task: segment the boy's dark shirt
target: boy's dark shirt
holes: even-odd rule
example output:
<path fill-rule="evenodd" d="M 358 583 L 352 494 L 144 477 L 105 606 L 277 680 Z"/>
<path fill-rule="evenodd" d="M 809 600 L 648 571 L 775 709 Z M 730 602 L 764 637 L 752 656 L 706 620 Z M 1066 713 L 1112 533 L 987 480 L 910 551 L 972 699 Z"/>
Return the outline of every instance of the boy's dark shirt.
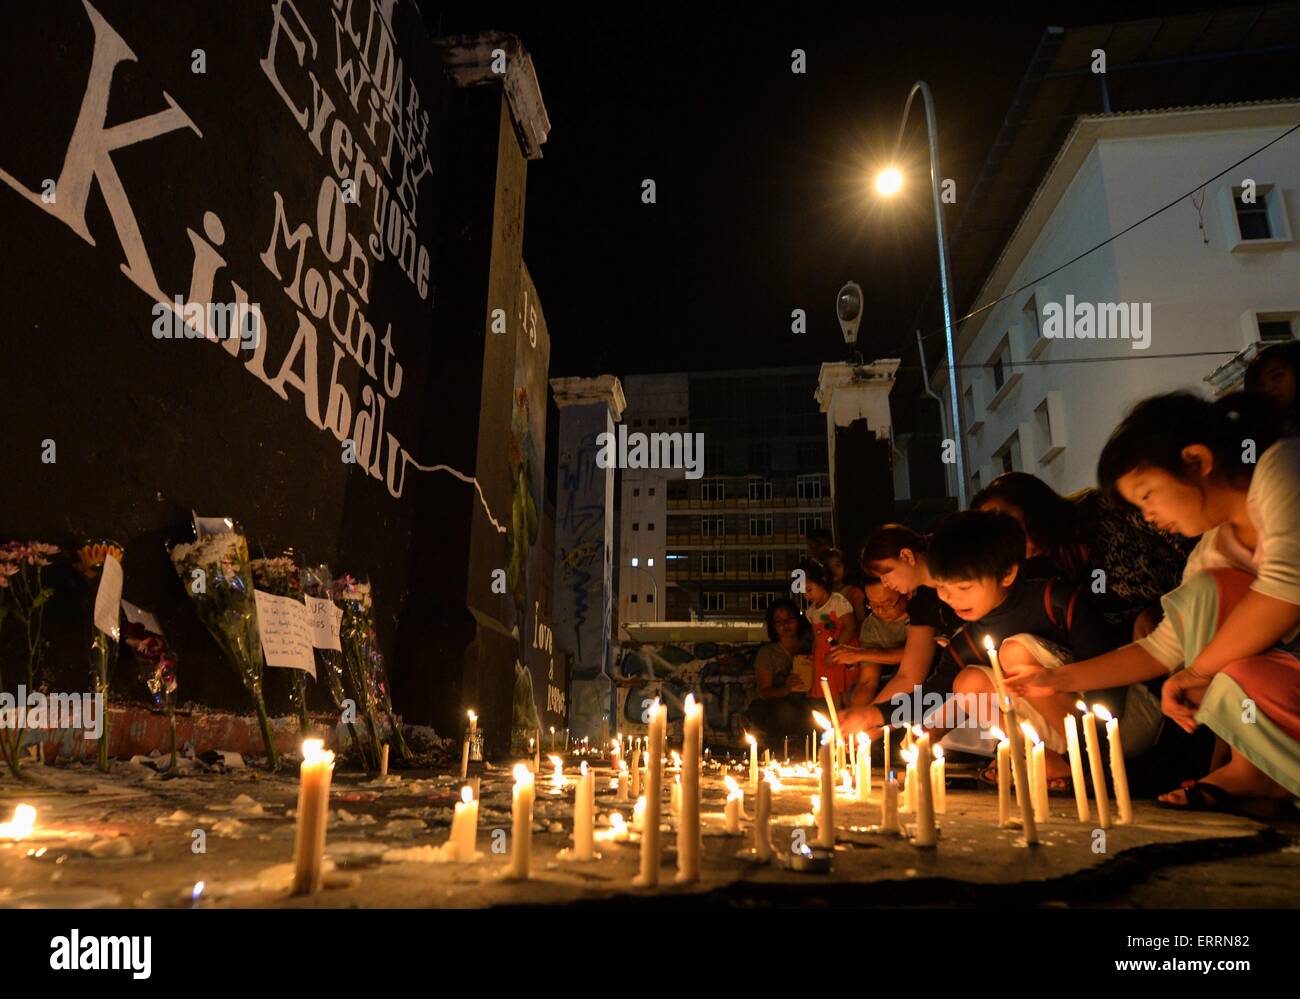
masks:
<path fill-rule="evenodd" d="M 950 634 L 946 655 L 962 665 L 991 665 L 984 643 L 985 636 L 992 637 L 996 648 L 1006 639 L 1018 634 L 1029 634 L 1070 650 L 1075 661 L 1092 658 L 1112 650 L 1120 644 L 1107 623 L 1080 588 L 1063 579 L 1017 579 L 1004 601 L 984 618 L 973 622 L 962 622 Z M 1122 712 L 1126 687 L 1087 692 L 1087 703 L 1102 703 L 1117 716 Z"/>
<path fill-rule="evenodd" d="M 949 606 L 941 601 L 933 588 L 926 586 L 919 586 L 910 596 L 907 608 L 909 626 L 921 626 L 933 628 L 938 639 L 948 635 L 961 623 Z"/>

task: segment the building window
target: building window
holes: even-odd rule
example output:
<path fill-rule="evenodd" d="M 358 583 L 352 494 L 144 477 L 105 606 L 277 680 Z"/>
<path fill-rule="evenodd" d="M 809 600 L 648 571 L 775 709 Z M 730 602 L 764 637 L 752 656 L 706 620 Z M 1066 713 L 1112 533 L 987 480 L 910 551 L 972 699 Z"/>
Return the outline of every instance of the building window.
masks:
<path fill-rule="evenodd" d="M 724 487 L 724 483 L 720 480 L 706 480 L 701 485 L 701 499 L 705 501 L 720 501 L 725 498 Z"/>
<path fill-rule="evenodd" d="M 771 575 L 774 570 L 774 557 L 772 553 L 751 553 L 750 558 L 750 570 L 751 574 L 758 574 Z"/>
<path fill-rule="evenodd" d="M 1282 314 L 1257 314 L 1257 321 L 1260 341 L 1268 342 L 1284 341 L 1295 339 L 1296 317 Z"/>
<path fill-rule="evenodd" d="M 723 554 L 709 553 L 701 556 L 702 575 L 721 575 L 724 571 L 724 558 Z"/>
<path fill-rule="evenodd" d="M 750 536 L 770 537 L 773 532 L 773 519 L 771 515 L 757 515 L 749 517 L 749 530 Z"/>
<path fill-rule="evenodd" d="M 994 461 L 1004 474 L 1023 469 L 1019 432 L 1015 432 L 994 454 Z"/>
<path fill-rule="evenodd" d="M 1031 346 L 1037 343 L 1041 336 L 1036 297 L 1031 296 L 1023 308 L 1022 313 L 1024 320 L 1024 328 L 1027 335 L 1027 343 Z"/>
<path fill-rule="evenodd" d="M 701 518 L 701 535 L 707 537 L 722 537 L 724 534 L 724 518 L 720 516 L 706 516 Z"/>
<path fill-rule="evenodd" d="M 654 603 L 654 595 L 655 594 L 651 593 L 646 595 L 646 603 Z"/>
<path fill-rule="evenodd" d="M 703 592 L 703 608 L 706 612 L 713 611 L 720 611 L 725 610 L 725 593 L 716 591 Z"/>
<path fill-rule="evenodd" d="M 1252 199 L 1248 201 L 1243 201 L 1243 188 L 1233 188 L 1233 198 L 1238 229 L 1241 240 L 1273 239 L 1273 231 L 1269 216 L 1269 200 L 1272 196 L 1271 189 L 1257 189 Z"/>
<path fill-rule="evenodd" d="M 655 530 L 655 526 L 654 522 L 648 522 L 648 531 L 652 532 Z"/>
<path fill-rule="evenodd" d="M 806 537 L 809 532 L 814 529 L 819 529 L 823 527 L 823 519 L 821 514 L 802 514 L 798 516 L 798 532 L 801 537 Z"/>
<path fill-rule="evenodd" d="M 769 592 L 750 592 L 750 610 L 756 612 L 761 612 L 766 611 L 769 606 L 776 598 L 776 594 Z"/>
<path fill-rule="evenodd" d="M 633 593 L 630 597 L 630 603 L 634 604 L 638 602 L 638 595 Z"/>
<path fill-rule="evenodd" d="M 633 496 L 635 497 L 639 497 L 640 493 L 640 492 L 639 488 L 634 488 L 633 491 Z"/>
<path fill-rule="evenodd" d="M 823 498 L 823 479 L 818 476 L 802 476 L 796 481 L 797 499 L 815 501 Z"/>
<path fill-rule="evenodd" d="M 654 496 L 656 493 L 655 487 L 650 487 L 648 491 L 648 496 Z"/>
<path fill-rule="evenodd" d="M 748 483 L 748 496 L 750 500 L 770 500 L 772 497 L 772 483 L 764 479 L 750 479 Z"/>
<path fill-rule="evenodd" d="M 995 391 L 1000 390 L 1006 382 L 1007 372 L 1008 351 L 1004 346 L 992 360 L 992 374 Z"/>
<path fill-rule="evenodd" d="M 639 523 L 637 522 L 633 522 L 632 526 L 632 530 L 635 532 L 639 530 Z"/>

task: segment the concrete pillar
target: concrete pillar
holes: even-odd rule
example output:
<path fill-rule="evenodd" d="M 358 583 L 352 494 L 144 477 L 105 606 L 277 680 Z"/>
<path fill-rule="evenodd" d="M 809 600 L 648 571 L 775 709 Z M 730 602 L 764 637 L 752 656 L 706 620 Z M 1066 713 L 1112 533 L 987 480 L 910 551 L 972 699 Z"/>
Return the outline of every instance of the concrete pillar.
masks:
<path fill-rule="evenodd" d="M 891 469 L 891 446 L 892 426 L 889 397 L 900 360 L 882 358 L 862 367 L 846 361 L 822 364 L 816 396 L 821 411 L 826 413 L 833 527 L 836 543 L 854 564 L 860 544 L 871 529 L 894 518 L 893 473 Z"/>
<path fill-rule="evenodd" d="M 594 743 L 608 736 L 611 726 L 613 689 L 610 673 L 615 468 L 600 468 L 597 462 L 601 434 L 612 434 L 626 406 L 621 384 L 615 376 L 605 375 L 594 378 L 556 378 L 550 382 L 560 414 L 558 447 L 553 618 L 556 641 L 573 652 L 573 673 L 569 687 L 569 726 L 572 738 L 589 738 Z"/>

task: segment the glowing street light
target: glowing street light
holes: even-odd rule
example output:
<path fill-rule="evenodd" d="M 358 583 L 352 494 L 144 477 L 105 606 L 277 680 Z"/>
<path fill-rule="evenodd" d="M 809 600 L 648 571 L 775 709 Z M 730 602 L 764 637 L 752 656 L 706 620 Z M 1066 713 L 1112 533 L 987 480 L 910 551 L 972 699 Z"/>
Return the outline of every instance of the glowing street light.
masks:
<path fill-rule="evenodd" d="M 902 174 L 896 167 L 889 167 L 880 171 L 876 178 L 875 185 L 878 193 L 887 197 L 895 194 L 901 189 L 903 182 Z"/>

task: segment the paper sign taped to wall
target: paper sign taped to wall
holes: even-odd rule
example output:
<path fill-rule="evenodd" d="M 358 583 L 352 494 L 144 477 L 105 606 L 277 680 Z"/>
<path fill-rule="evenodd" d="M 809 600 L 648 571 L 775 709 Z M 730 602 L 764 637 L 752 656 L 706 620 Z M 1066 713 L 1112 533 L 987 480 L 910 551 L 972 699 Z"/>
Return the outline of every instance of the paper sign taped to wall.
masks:
<path fill-rule="evenodd" d="M 312 630 L 306 606 L 298 600 L 255 590 L 259 629 L 266 665 L 270 666 L 303 670 L 315 678 L 315 663 L 312 648 Z"/>
<path fill-rule="evenodd" d="M 318 598 L 307 595 L 305 599 L 312 628 L 312 641 L 315 648 L 341 651 L 340 634 L 342 611 L 331 599 Z"/>
<path fill-rule="evenodd" d="M 95 601 L 93 618 L 95 626 L 116 641 L 120 638 L 120 619 L 119 615 L 123 585 L 123 573 L 121 565 L 115 556 L 110 554 L 105 556 Z"/>

